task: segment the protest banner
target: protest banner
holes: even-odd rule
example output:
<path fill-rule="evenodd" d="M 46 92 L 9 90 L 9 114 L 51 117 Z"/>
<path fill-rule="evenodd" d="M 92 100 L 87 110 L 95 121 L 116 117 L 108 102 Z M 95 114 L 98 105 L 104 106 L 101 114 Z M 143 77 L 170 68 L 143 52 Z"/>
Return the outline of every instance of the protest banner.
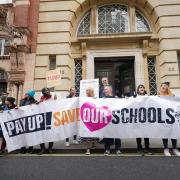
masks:
<path fill-rule="evenodd" d="M 6 112 L 0 113 L 0 120 L 3 131 L 3 134 L 6 140 L 8 151 L 12 151 L 20 148 L 26 146 L 32 146 L 37 145 L 41 143 L 52 142 L 56 141 L 63 140 L 74 135 L 78 133 L 77 129 L 79 119 L 78 98 L 72 98 L 70 99 L 61 99 L 60 101 L 54 100 L 49 100 L 44 102 L 37 105 L 26 106 Z"/>
<path fill-rule="evenodd" d="M 79 133 L 81 137 L 90 137 L 113 138 L 122 138 L 126 139 L 131 138 L 153 138 L 157 139 L 168 138 L 173 139 L 180 138 L 180 97 L 163 97 L 153 96 L 149 97 L 143 97 L 124 99 L 106 99 L 80 98 L 79 106 L 80 108 L 80 117 L 81 117 Z"/>
<path fill-rule="evenodd" d="M 124 99 L 113 98 L 107 99 L 104 98 L 98 99 L 84 97 L 64 99 L 54 101 L 53 99 L 36 105 L 26 106 L 6 112 L 0 113 L 0 120 L 4 136 L 6 140 L 8 151 L 12 151 L 21 147 L 37 145 L 41 143 L 52 142 L 66 139 L 75 135 L 79 135 L 83 137 L 118 138 L 124 138 L 124 139 L 141 137 L 142 138 L 150 138 L 161 139 L 163 138 L 176 139 L 180 138 L 180 97 L 167 97 L 149 96 L 143 97 Z"/>

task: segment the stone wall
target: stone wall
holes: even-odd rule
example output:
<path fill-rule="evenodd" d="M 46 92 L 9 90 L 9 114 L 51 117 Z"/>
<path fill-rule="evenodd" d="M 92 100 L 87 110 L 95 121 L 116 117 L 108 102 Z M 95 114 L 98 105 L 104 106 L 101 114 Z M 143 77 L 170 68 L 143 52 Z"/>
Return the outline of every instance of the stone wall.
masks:
<path fill-rule="evenodd" d="M 34 87 L 38 92 L 46 85 L 45 76 L 46 71 L 49 69 L 49 55 L 56 55 L 57 67 L 62 69 L 66 72 L 63 78 L 63 85 L 54 89 L 59 92 L 61 92 L 63 96 L 74 83 L 74 58 L 79 58 L 83 60 L 83 78 L 86 78 L 86 51 L 89 46 L 86 40 L 80 41 L 76 35 L 77 28 L 81 19 L 88 10 L 95 7 L 95 5 L 100 5 L 109 3 L 109 0 L 61 0 L 57 1 L 53 0 L 40 0 L 38 31 L 37 50 Z M 180 50 L 180 22 L 179 24 L 180 16 L 180 0 L 112 0 L 111 3 L 115 3 L 126 4 L 130 7 L 136 7 L 144 14 L 153 28 L 152 36 L 148 40 L 147 47 L 143 47 L 145 43 L 141 41 L 136 45 L 142 48 L 148 48 L 144 51 L 149 55 L 156 55 L 157 59 L 157 73 L 158 77 L 157 79 L 158 87 L 162 81 L 170 81 L 173 91 L 180 94 L 180 78 L 177 59 L 177 51 Z M 147 68 L 145 68 L 145 82 L 148 86 Z M 128 43 L 127 40 L 125 46 L 127 47 Z M 144 58 L 144 63 L 146 60 L 146 55 Z"/>

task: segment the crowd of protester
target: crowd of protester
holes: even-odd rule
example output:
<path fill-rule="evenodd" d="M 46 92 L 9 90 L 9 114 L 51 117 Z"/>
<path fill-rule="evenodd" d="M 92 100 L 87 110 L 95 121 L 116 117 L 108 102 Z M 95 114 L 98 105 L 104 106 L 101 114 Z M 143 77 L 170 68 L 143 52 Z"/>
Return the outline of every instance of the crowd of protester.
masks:
<path fill-rule="evenodd" d="M 111 146 L 115 144 L 115 151 L 117 155 L 121 154 L 121 139 L 119 138 L 115 139 L 111 138 L 106 138 L 102 139 L 86 137 L 78 137 L 75 133 L 72 143 L 75 144 L 83 143 L 86 148 L 86 155 L 91 155 L 91 149 L 95 147 L 95 143 L 104 144 L 104 155 L 108 156 L 111 152 Z M 42 88 L 42 95 L 39 101 L 34 98 L 35 94 L 35 90 L 30 90 L 27 92 L 22 100 L 20 100 L 19 106 L 25 106 L 34 104 L 38 104 L 45 101 L 51 100 L 55 100 L 57 99 L 56 95 L 52 96 L 50 89 L 46 88 Z M 110 85 L 107 77 L 103 77 L 101 83 L 99 90 L 99 97 L 102 98 L 118 98 L 114 93 L 113 87 Z M 7 111 L 11 110 L 18 107 L 16 105 L 17 103 L 14 97 L 10 97 L 8 93 L 1 93 L 1 99 L 0 112 Z M 144 155 L 145 153 L 153 155 L 153 153 L 150 148 L 150 138 L 136 138 L 137 148 L 137 153 Z M 170 82 L 163 82 L 160 87 L 159 96 L 176 96 L 170 91 Z M 47 150 L 44 143 L 40 144 L 40 150 L 39 155 L 46 153 L 53 153 L 53 142 L 49 142 Z M 141 84 L 137 87 L 136 94 L 132 97 L 144 96 L 148 96 L 146 89 L 145 91 L 145 86 Z M 163 151 L 165 156 L 171 156 L 168 145 L 168 139 L 162 139 Z M 0 125 L 0 138 L 2 138 L 2 142 L 0 148 L 0 154 L 4 153 L 6 148 L 6 142 Z M 177 148 L 177 139 L 171 139 L 172 145 L 172 151 L 175 156 L 180 156 L 180 152 Z M 33 153 L 34 151 L 33 146 L 29 147 L 23 147 L 20 149 L 20 153 Z M 75 87 L 70 87 L 69 95 L 65 98 L 70 98 L 77 97 L 76 91 Z M 89 87 L 86 91 L 86 96 L 91 98 L 95 98 L 94 89 Z M 70 147 L 70 141 L 68 137 L 65 141 L 65 146 Z M 144 140 L 144 147 L 142 144 L 142 140 Z M 126 95 L 125 98 L 129 98 Z"/>

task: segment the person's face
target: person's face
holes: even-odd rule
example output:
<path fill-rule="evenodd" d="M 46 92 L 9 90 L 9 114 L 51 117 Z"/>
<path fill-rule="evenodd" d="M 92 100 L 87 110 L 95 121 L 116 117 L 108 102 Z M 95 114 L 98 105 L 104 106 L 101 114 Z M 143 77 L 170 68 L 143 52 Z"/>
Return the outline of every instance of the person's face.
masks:
<path fill-rule="evenodd" d="M 11 103 L 9 101 L 5 100 L 5 104 L 8 106 L 11 106 Z"/>
<path fill-rule="evenodd" d="M 144 86 L 140 86 L 139 88 L 139 92 L 140 94 L 144 94 L 145 93 L 145 89 Z"/>
<path fill-rule="evenodd" d="M 71 88 L 71 95 L 76 95 L 76 89 L 75 88 Z"/>
<path fill-rule="evenodd" d="M 87 89 L 86 92 L 86 96 L 89 97 L 94 97 L 94 91 L 91 89 Z"/>
<path fill-rule="evenodd" d="M 166 93 L 168 90 L 169 86 L 165 84 L 162 84 L 160 89 L 162 93 Z"/>
<path fill-rule="evenodd" d="M 50 95 L 50 93 L 49 89 L 46 89 L 45 94 Z"/>
<path fill-rule="evenodd" d="M 107 96 L 111 96 L 112 95 L 112 91 L 110 87 L 105 87 L 104 90 L 105 95 Z"/>
<path fill-rule="evenodd" d="M 108 85 L 108 79 L 106 78 L 102 78 L 102 84 L 104 85 Z"/>

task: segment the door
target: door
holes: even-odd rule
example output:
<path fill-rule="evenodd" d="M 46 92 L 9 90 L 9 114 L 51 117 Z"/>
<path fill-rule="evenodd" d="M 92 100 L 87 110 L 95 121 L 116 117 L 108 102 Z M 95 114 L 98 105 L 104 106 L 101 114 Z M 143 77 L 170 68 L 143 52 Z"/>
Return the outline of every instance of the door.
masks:
<path fill-rule="evenodd" d="M 95 78 L 99 78 L 101 83 L 102 76 L 103 77 L 108 77 L 109 81 L 109 84 L 112 85 L 114 92 L 114 94 L 118 96 L 118 97 L 129 96 L 133 95 L 133 93 L 135 90 L 135 85 L 134 66 L 134 57 L 117 57 L 113 58 L 95 58 Z"/>

